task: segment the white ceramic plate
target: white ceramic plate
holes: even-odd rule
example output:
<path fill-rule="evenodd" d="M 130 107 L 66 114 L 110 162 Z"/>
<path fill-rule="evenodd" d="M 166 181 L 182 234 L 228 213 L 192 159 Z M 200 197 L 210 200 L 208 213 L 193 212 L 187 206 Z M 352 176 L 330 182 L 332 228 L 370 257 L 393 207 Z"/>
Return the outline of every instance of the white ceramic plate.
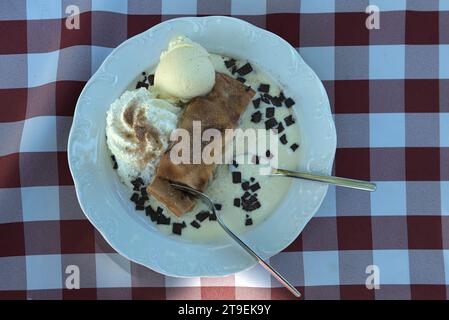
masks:
<path fill-rule="evenodd" d="M 79 202 L 86 216 L 113 248 L 128 259 L 164 274 L 174 276 L 217 276 L 235 273 L 253 266 L 256 262 L 231 241 L 203 244 L 180 240 L 179 237 L 163 235 L 143 215 L 136 212 L 128 198 L 128 194 L 113 171 L 105 142 L 105 114 L 110 104 L 120 95 L 139 73 L 157 63 L 161 52 L 173 36 L 183 34 L 202 45 L 211 52 L 245 59 L 257 64 L 270 74 L 284 87 L 286 94 L 293 97 L 297 103 L 294 107 L 300 130 L 299 169 L 330 175 L 336 148 L 336 134 L 327 96 L 322 83 L 293 47 L 276 35 L 235 18 L 213 16 L 200 18 L 192 17 L 166 21 L 124 42 L 107 57 L 99 69 L 87 83 L 78 100 L 68 142 L 68 155 L 70 168 L 74 181 Z M 305 181 L 295 180 L 284 200 L 268 219 L 245 234 L 244 238 L 262 257 L 268 258 L 283 250 L 296 238 L 319 207 L 327 191 L 326 185 Z"/>

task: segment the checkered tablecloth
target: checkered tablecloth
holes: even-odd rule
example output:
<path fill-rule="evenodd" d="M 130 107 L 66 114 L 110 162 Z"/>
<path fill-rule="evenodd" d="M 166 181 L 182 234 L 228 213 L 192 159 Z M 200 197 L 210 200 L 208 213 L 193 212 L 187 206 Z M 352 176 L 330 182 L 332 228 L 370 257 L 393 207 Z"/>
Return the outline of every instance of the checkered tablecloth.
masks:
<path fill-rule="evenodd" d="M 329 96 L 337 127 L 338 145 L 334 170 L 337 175 L 375 181 L 379 189 L 373 194 L 331 187 L 320 210 L 297 239 L 283 252 L 270 259 L 271 263 L 302 291 L 306 299 L 447 299 L 449 293 L 449 0 L 200 0 L 62 0 L 0 0 L 0 298 L 39 299 L 148 299 L 289 299 L 291 295 L 259 267 L 227 277 L 182 279 L 163 276 L 129 261 L 115 252 L 85 218 L 78 204 L 67 162 L 67 139 L 77 98 L 85 83 L 112 49 L 128 38 L 164 20 L 187 15 L 233 15 L 278 34 L 293 45 L 323 81 Z M 366 8 L 371 4 L 380 8 L 380 30 L 365 28 Z M 65 286 L 69 264 L 80 268 L 81 290 L 67 290 Z M 374 264 L 380 272 L 380 289 L 366 289 L 367 268 Z M 75 4 L 80 11 L 80 29 L 66 29 L 66 19 Z"/>

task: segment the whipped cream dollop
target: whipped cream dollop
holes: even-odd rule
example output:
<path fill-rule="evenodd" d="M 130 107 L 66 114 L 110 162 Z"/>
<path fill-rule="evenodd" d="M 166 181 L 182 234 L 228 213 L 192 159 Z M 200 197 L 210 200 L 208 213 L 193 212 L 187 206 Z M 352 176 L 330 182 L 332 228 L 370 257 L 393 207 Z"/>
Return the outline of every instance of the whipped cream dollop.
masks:
<path fill-rule="evenodd" d="M 107 122 L 106 129 L 107 145 L 117 161 L 118 167 L 117 171 L 123 182 L 128 183 L 137 177 L 141 177 L 146 184 L 151 182 L 154 176 L 156 168 L 162 155 L 168 149 L 170 133 L 176 128 L 178 119 L 179 108 L 164 100 L 156 98 L 156 94 L 144 88 L 131 91 L 125 91 L 122 96 L 113 102 L 107 112 Z"/>

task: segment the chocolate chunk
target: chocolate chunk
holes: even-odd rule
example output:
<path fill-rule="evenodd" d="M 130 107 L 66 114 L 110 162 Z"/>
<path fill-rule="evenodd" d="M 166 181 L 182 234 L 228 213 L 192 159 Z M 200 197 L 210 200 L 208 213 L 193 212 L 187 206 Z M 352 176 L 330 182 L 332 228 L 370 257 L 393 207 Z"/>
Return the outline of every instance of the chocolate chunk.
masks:
<path fill-rule="evenodd" d="M 249 211 L 250 211 L 250 209 L 258 200 L 256 196 L 255 195 L 251 195 L 250 197 L 242 201 L 242 206 L 244 210 Z"/>
<path fill-rule="evenodd" d="M 157 224 L 169 225 L 171 220 L 170 217 L 166 217 L 165 215 L 161 214 L 159 214 L 157 220 Z"/>
<path fill-rule="evenodd" d="M 283 92 L 284 91 L 281 91 L 278 97 L 279 97 L 279 98 L 282 102 L 285 101 L 286 98 Z"/>
<path fill-rule="evenodd" d="M 285 128 L 284 127 L 281 121 L 276 128 L 278 134 L 283 132 Z"/>
<path fill-rule="evenodd" d="M 202 211 L 197 214 L 196 215 L 196 219 L 200 221 L 201 222 L 203 221 L 209 217 L 209 212 L 207 211 Z"/>
<path fill-rule="evenodd" d="M 226 68 L 230 68 L 234 66 L 235 66 L 236 61 L 235 59 L 232 59 L 224 61 L 224 63 L 226 67 Z"/>
<path fill-rule="evenodd" d="M 191 226 L 192 226 L 197 229 L 200 228 L 201 225 L 195 220 L 191 222 Z"/>
<path fill-rule="evenodd" d="M 261 98 L 257 98 L 257 99 L 252 100 L 252 102 L 254 106 L 254 108 L 257 108 L 255 109 L 259 108 L 260 104 Z"/>
<path fill-rule="evenodd" d="M 250 190 L 253 192 L 254 192 L 260 189 L 260 185 L 258 182 L 250 186 Z"/>
<path fill-rule="evenodd" d="M 259 201 L 256 199 L 255 201 L 254 198 L 251 198 L 251 201 L 249 200 L 243 203 L 242 205 L 242 209 L 247 212 L 249 212 L 253 211 L 257 209 L 261 206 Z"/>
<path fill-rule="evenodd" d="M 214 206 L 216 210 L 220 211 L 222 209 L 222 205 L 218 203 L 215 203 Z"/>
<path fill-rule="evenodd" d="M 297 143 L 293 143 L 290 147 L 292 150 L 292 151 L 296 151 L 298 149 L 299 145 Z"/>
<path fill-rule="evenodd" d="M 248 201 L 244 202 L 242 207 L 244 208 L 242 209 L 248 212 L 249 212 L 253 211 L 257 209 L 261 206 L 259 201 L 256 199 L 254 200 L 255 197 L 252 196 Z"/>
<path fill-rule="evenodd" d="M 242 208 L 243 210 L 247 212 L 251 212 L 259 208 L 260 206 L 260 205 L 257 201 L 255 204 L 249 205 L 245 207 Z"/>
<path fill-rule="evenodd" d="M 247 215 L 245 222 L 245 226 L 248 226 L 253 224 L 253 220 L 248 216 Z"/>
<path fill-rule="evenodd" d="M 242 198 L 241 196 L 242 201 L 246 201 L 251 195 L 247 190 L 242 196 Z"/>
<path fill-rule="evenodd" d="M 135 208 L 135 210 L 139 211 L 143 211 L 145 209 L 144 205 L 136 205 Z"/>
<path fill-rule="evenodd" d="M 273 107 L 270 107 L 266 108 L 266 118 L 269 118 L 274 117 L 275 112 L 275 108 Z"/>
<path fill-rule="evenodd" d="M 140 191 L 140 187 L 144 184 L 144 180 L 143 182 L 142 178 L 139 177 L 137 178 L 136 179 L 131 181 L 131 183 L 134 187 L 135 192 L 136 191 Z"/>
<path fill-rule="evenodd" d="M 242 66 L 242 67 L 235 71 L 241 76 L 242 76 L 246 75 L 252 71 L 253 71 L 253 69 L 251 65 L 249 64 L 251 63 L 246 63 L 246 64 Z"/>
<path fill-rule="evenodd" d="M 284 144 L 284 145 L 288 143 L 286 135 L 287 134 L 283 134 L 280 138 L 281 143 Z"/>
<path fill-rule="evenodd" d="M 268 93 L 270 88 L 270 85 L 268 84 L 260 84 L 258 88 L 258 91 L 261 92 Z"/>
<path fill-rule="evenodd" d="M 265 121 L 265 126 L 266 130 L 272 129 L 273 128 L 278 124 L 277 120 L 275 118 L 271 118 Z"/>
<path fill-rule="evenodd" d="M 295 121 L 292 115 L 290 115 L 284 118 L 284 120 L 286 125 L 289 126 L 295 123 Z"/>
<path fill-rule="evenodd" d="M 146 74 L 145 70 L 144 72 L 143 70 L 142 75 L 145 76 Z"/>
<path fill-rule="evenodd" d="M 140 181 L 136 178 L 135 180 L 130 181 L 130 182 L 133 186 L 134 187 L 133 190 L 136 191 L 140 191 L 140 188 L 143 183 L 143 180 L 141 185 Z"/>
<path fill-rule="evenodd" d="M 114 155 L 111 155 L 111 158 L 113 162 L 116 162 L 116 159 Z"/>
<path fill-rule="evenodd" d="M 235 79 L 241 82 L 241 83 L 245 83 L 246 81 L 246 79 L 242 77 L 238 77 Z"/>
<path fill-rule="evenodd" d="M 234 75 L 237 71 L 237 67 L 235 66 L 233 66 L 231 70 L 232 75 Z"/>
<path fill-rule="evenodd" d="M 147 187 L 142 187 L 140 190 L 142 196 L 148 196 L 148 194 L 146 188 Z"/>
<path fill-rule="evenodd" d="M 133 193 L 130 199 L 132 202 L 137 203 L 137 202 L 139 199 L 139 194 L 137 193 Z"/>
<path fill-rule="evenodd" d="M 173 223 L 172 226 L 172 231 L 174 234 L 181 235 L 182 231 L 182 230 L 185 226 L 185 222 L 183 223 Z"/>
<path fill-rule="evenodd" d="M 241 183 L 241 173 L 237 171 L 233 171 L 235 172 L 232 172 L 232 182 L 235 183 Z"/>
<path fill-rule="evenodd" d="M 138 89 L 142 87 L 145 87 L 147 90 L 149 86 L 149 84 L 141 81 L 139 81 L 136 86 L 136 89 Z"/>
<path fill-rule="evenodd" d="M 114 170 L 118 169 L 118 165 L 117 162 L 114 162 L 113 167 Z"/>
<path fill-rule="evenodd" d="M 252 195 L 247 199 L 245 200 L 245 204 L 247 205 L 251 205 L 258 201 L 257 196 L 253 195 Z"/>
<path fill-rule="evenodd" d="M 185 222 L 185 221 L 182 222 L 183 228 L 185 228 L 187 226 Z"/>
<path fill-rule="evenodd" d="M 271 151 L 269 150 L 267 150 L 265 155 L 266 155 L 267 158 L 270 158 L 271 156 Z"/>
<path fill-rule="evenodd" d="M 257 165 L 261 162 L 260 161 L 259 156 L 255 155 L 254 157 L 253 155 L 252 162 L 253 163 Z"/>
<path fill-rule="evenodd" d="M 238 198 L 234 198 L 234 199 L 233 203 L 235 207 L 240 207 L 240 200 L 242 199 Z"/>
<path fill-rule="evenodd" d="M 253 178 L 252 176 L 250 179 L 251 182 L 254 182 L 255 180 L 254 176 Z"/>
<path fill-rule="evenodd" d="M 262 113 L 259 111 L 256 112 L 251 115 L 251 121 L 255 123 L 259 123 L 260 122 L 262 117 Z"/>
<path fill-rule="evenodd" d="M 242 183 L 241 186 L 243 190 L 248 190 L 250 185 L 251 184 L 247 181 L 246 181 Z"/>
<path fill-rule="evenodd" d="M 234 160 L 233 160 L 232 164 L 236 169 L 238 166 L 238 165 L 236 161 Z"/>
<path fill-rule="evenodd" d="M 163 210 L 163 208 L 159 206 L 158 206 L 156 211 L 157 211 L 158 214 L 162 214 Z"/>
<path fill-rule="evenodd" d="M 291 98 L 287 98 L 284 102 L 284 103 L 288 109 L 289 108 L 292 107 L 295 103 L 295 101 Z"/>
<path fill-rule="evenodd" d="M 211 213 L 210 215 L 209 213 L 209 220 L 212 221 L 216 221 L 217 219 L 217 217 L 215 213 Z"/>
<path fill-rule="evenodd" d="M 246 86 L 245 90 L 246 92 L 250 90 L 251 90 L 251 86 Z"/>
<path fill-rule="evenodd" d="M 242 206 L 243 211 L 247 212 L 251 212 L 255 210 L 256 210 L 255 205 L 255 203 L 243 203 Z"/>
<path fill-rule="evenodd" d="M 249 202 L 243 202 L 242 207 L 243 210 L 247 212 L 253 211 L 252 206 Z"/>
<path fill-rule="evenodd" d="M 282 105 L 282 100 L 278 97 L 272 97 L 270 100 L 272 105 L 273 105 L 277 107 L 281 107 Z"/>
<path fill-rule="evenodd" d="M 255 202 L 250 208 L 250 212 L 258 209 L 262 206 L 261 205 L 259 201 Z"/>
<path fill-rule="evenodd" d="M 145 209 L 147 217 L 148 216 L 150 216 L 152 222 L 153 220 L 153 222 L 157 221 L 159 214 L 159 213 L 154 210 L 151 206 L 147 206 Z"/>
<path fill-rule="evenodd" d="M 270 97 L 272 97 L 266 94 L 265 94 L 260 97 L 261 101 L 267 104 L 270 104 Z"/>
<path fill-rule="evenodd" d="M 155 78 L 154 74 L 150 74 L 148 77 L 148 81 L 150 86 L 153 86 L 154 84 L 154 76 Z"/>
<path fill-rule="evenodd" d="M 137 205 L 142 206 L 146 203 L 144 202 L 149 198 L 145 197 L 147 198 L 143 197 L 141 197 L 135 202 L 136 204 Z"/>

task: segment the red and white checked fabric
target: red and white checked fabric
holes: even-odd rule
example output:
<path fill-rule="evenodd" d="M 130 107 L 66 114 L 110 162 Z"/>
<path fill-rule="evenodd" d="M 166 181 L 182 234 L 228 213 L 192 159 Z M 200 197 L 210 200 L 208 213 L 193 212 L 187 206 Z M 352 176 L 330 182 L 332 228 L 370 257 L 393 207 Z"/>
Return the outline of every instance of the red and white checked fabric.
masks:
<path fill-rule="evenodd" d="M 83 215 L 77 202 L 67 162 L 66 145 L 76 100 L 85 83 L 112 49 L 125 40 L 164 20 L 187 15 L 233 15 L 278 34 L 295 46 L 323 81 L 330 99 L 338 133 L 338 147 L 334 170 L 337 175 L 375 181 L 379 191 L 370 193 L 331 188 L 320 210 L 290 247 L 270 260 L 308 299 L 447 299 L 449 295 L 449 0 L 281 0 L 153 0 L 149 1 L 63 0 L 1 0 L 0 7 L 0 298 L 41 299 L 289 299 L 291 295 L 259 267 L 229 277 L 184 279 L 166 277 L 128 261 L 110 248 Z M 81 290 L 65 290 L 66 267 L 73 264 L 79 266 L 81 274 Z M 369 30 L 365 27 L 366 7 L 371 4 L 380 8 L 380 30 Z M 377 265 L 380 271 L 380 289 L 368 290 L 365 285 L 368 265 Z M 77 5 L 80 11 L 80 30 L 65 27 L 68 5 Z"/>

